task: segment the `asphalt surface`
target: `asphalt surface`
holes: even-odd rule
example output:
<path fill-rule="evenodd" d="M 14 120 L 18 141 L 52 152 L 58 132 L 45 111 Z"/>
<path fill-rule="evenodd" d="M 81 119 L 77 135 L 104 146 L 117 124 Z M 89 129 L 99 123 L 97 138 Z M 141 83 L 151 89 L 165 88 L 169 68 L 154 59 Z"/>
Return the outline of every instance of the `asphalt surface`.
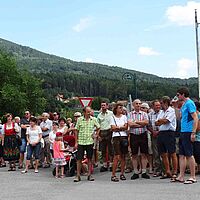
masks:
<path fill-rule="evenodd" d="M 12 172 L 7 172 L 8 168 L 0 168 L 0 200 L 49 200 L 98 200 L 119 200 L 127 200 L 131 199 L 138 200 L 172 200 L 176 199 L 187 200 L 193 200 L 200 197 L 200 179 L 197 175 L 198 182 L 190 185 L 186 185 L 181 183 L 170 183 L 169 179 L 162 180 L 153 177 L 149 180 L 144 179 L 130 180 L 132 173 L 126 174 L 127 180 L 116 183 L 110 181 L 111 172 L 106 172 L 100 173 L 98 168 L 96 168 L 93 175 L 95 178 L 95 182 L 88 182 L 86 176 L 82 176 L 82 181 L 78 183 L 73 182 L 73 177 L 67 177 L 63 179 L 55 179 L 52 175 L 52 168 L 44 169 L 39 169 L 39 173 L 36 175 L 32 169 L 26 174 L 21 174 L 19 170 Z"/>

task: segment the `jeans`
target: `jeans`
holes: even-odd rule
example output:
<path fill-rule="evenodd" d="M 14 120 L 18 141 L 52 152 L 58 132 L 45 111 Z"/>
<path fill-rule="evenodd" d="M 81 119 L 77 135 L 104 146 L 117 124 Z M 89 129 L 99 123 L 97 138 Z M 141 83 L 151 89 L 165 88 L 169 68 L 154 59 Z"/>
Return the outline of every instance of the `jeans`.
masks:
<path fill-rule="evenodd" d="M 26 151 L 26 149 L 27 143 L 25 138 L 21 138 L 22 144 L 20 147 L 20 153 L 25 153 Z"/>
<path fill-rule="evenodd" d="M 39 158 L 39 156 L 41 145 L 40 141 L 36 146 L 32 146 L 30 143 L 27 147 L 27 160 L 29 160 L 33 157 L 32 156 L 34 152 L 34 156 L 37 161 Z"/>

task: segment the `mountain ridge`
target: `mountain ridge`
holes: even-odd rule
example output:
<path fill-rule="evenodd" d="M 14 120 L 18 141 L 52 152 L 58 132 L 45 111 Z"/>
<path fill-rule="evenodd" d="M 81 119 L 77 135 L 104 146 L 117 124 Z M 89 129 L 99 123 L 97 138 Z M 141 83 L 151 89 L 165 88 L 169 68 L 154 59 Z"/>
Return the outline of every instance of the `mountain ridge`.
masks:
<path fill-rule="evenodd" d="M 68 70 L 72 73 L 78 74 L 93 75 L 97 74 L 101 77 L 109 79 L 122 79 L 122 76 L 126 73 L 130 73 L 136 75 L 137 79 L 145 80 L 147 81 L 166 82 L 175 80 L 181 84 L 186 82 L 191 83 L 195 83 L 197 78 L 193 77 L 186 79 L 175 78 L 171 77 L 172 78 L 161 77 L 157 75 L 145 73 L 146 72 L 141 72 L 136 70 L 128 69 L 116 66 L 110 66 L 105 64 L 95 63 L 91 63 L 79 61 L 74 61 L 70 59 L 63 57 L 47 53 L 34 49 L 30 47 L 21 45 L 4 39 L 0 38 L 0 48 L 8 53 L 12 54 L 16 59 L 18 66 L 22 69 L 26 69 L 29 71 L 37 73 L 54 72 L 64 72 Z M 32 61 L 36 61 L 36 64 L 30 68 L 30 62 L 32 66 Z M 56 70 L 55 68 L 56 65 Z"/>

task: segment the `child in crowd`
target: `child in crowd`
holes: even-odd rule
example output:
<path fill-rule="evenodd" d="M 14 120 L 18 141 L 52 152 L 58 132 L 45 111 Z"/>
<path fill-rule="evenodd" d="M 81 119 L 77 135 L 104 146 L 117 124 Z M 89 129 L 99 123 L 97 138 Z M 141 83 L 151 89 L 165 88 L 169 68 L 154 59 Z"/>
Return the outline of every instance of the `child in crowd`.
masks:
<path fill-rule="evenodd" d="M 56 174 L 55 178 L 61 177 L 59 178 L 64 178 L 64 165 L 66 165 L 66 161 L 64 156 L 64 152 L 62 152 L 66 149 L 64 149 L 63 136 L 61 132 L 58 132 L 57 131 L 55 140 L 53 144 L 53 149 L 54 163 L 56 166 Z M 61 173 L 59 177 L 59 174 L 59 168 L 61 168 Z"/>
<path fill-rule="evenodd" d="M 82 166 L 81 171 L 83 175 L 87 175 L 88 173 L 88 160 L 86 154 L 85 154 L 83 159 L 82 162 Z M 91 174 L 93 174 L 94 170 L 93 166 L 92 164 L 90 170 Z"/>
<path fill-rule="evenodd" d="M 53 144 L 55 140 L 56 136 L 56 134 L 58 131 L 58 125 L 59 127 L 58 122 L 53 122 L 52 130 L 49 134 L 50 149 L 51 155 L 53 159 Z"/>

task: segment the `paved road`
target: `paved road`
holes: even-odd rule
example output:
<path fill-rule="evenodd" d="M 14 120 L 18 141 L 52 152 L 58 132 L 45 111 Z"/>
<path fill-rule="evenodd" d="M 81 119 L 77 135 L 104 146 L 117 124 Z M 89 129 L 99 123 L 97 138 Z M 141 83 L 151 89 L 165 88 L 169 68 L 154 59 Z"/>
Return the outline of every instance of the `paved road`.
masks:
<path fill-rule="evenodd" d="M 73 177 L 67 177 L 63 179 L 56 179 L 52 177 L 51 169 L 41 169 L 37 175 L 31 170 L 26 174 L 21 174 L 19 170 L 15 172 L 8 172 L 6 168 L 0 168 L 0 200 L 56 200 L 94 200 L 114 200 L 132 200 L 176 200 L 180 199 L 183 200 L 194 200 L 200 197 L 200 179 L 198 176 L 199 182 L 191 185 L 186 185 L 178 183 L 170 183 L 169 180 L 161 180 L 158 178 L 151 178 L 150 180 L 140 179 L 134 181 L 130 180 L 131 174 L 126 174 L 127 180 L 116 183 L 110 181 L 111 172 L 100 173 L 99 169 L 95 169 L 95 175 L 94 173 L 95 180 L 93 183 L 86 180 L 87 177 L 82 177 L 82 181 L 78 183 L 73 183 Z"/>

